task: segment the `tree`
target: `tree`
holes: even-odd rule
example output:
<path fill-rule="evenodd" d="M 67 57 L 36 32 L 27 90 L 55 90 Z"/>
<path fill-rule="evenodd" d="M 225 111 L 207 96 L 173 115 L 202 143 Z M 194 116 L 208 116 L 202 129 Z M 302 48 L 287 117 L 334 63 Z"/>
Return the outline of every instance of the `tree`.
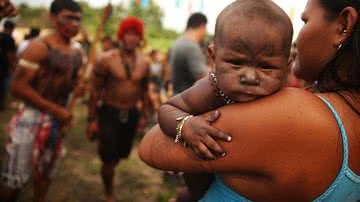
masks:
<path fill-rule="evenodd" d="M 26 3 L 22 3 L 17 7 L 19 15 L 19 20 L 16 24 L 20 27 L 29 27 L 34 26 L 42 28 L 46 28 L 50 27 L 50 23 L 48 19 L 48 10 L 42 7 L 29 7 Z"/>
<path fill-rule="evenodd" d="M 145 35 L 149 46 L 165 51 L 167 50 L 178 35 L 175 31 L 164 29 L 162 25 L 162 21 L 163 13 L 158 5 L 152 3 L 148 6 L 144 8 L 133 1 L 128 8 L 122 4 L 113 5 L 113 12 L 106 25 L 104 31 L 104 35 L 109 35 L 113 37 L 116 35 L 116 30 L 118 29 L 119 23 L 122 19 L 128 16 L 135 16 L 143 20 L 145 27 Z M 18 5 L 18 8 L 20 15 L 19 19 L 17 23 L 19 27 L 23 27 L 36 26 L 42 28 L 50 28 L 51 26 L 48 19 L 48 9 L 43 7 L 30 7 L 25 3 Z M 96 30 L 100 22 L 100 17 L 103 12 L 103 8 L 94 8 L 90 7 L 87 1 L 81 0 L 79 2 L 81 6 L 83 15 L 82 20 L 82 24 L 89 34 L 91 40 L 96 31 Z"/>
<path fill-rule="evenodd" d="M 137 2 L 131 2 L 129 10 L 128 15 L 132 15 L 138 17 L 143 20 L 144 23 L 146 27 L 150 27 L 160 29 L 162 29 L 162 25 L 161 20 L 163 16 L 163 13 L 158 5 L 151 3 L 146 7 L 144 8 L 136 3 Z"/>
<path fill-rule="evenodd" d="M 148 41 L 148 45 L 152 47 L 160 50 L 166 52 L 178 35 L 175 31 L 166 29 L 163 26 L 161 20 L 163 17 L 163 13 L 161 9 L 157 4 L 151 3 L 146 7 L 144 8 L 133 1 L 130 5 L 128 14 L 134 16 L 138 17 L 143 20 L 145 26 L 145 30 L 146 38 Z"/>

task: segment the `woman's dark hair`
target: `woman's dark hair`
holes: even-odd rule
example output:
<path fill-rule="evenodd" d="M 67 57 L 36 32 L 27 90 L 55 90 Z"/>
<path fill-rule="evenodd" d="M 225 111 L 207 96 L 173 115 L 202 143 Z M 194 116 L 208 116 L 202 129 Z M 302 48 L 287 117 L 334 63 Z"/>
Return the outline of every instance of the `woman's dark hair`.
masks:
<path fill-rule="evenodd" d="M 316 88 L 321 92 L 334 92 L 337 94 L 360 116 L 360 94 L 359 96 L 360 88 L 360 18 L 358 20 L 349 39 L 344 43 L 337 53 L 333 60 L 328 63 L 317 82 Z M 360 10 L 360 0 L 319 0 L 319 2 L 327 12 L 325 18 L 329 20 L 334 20 L 344 8 L 349 6 L 354 8 L 359 14 Z M 345 77 L 339 75 L 339 68 L 344 68 L 348 68 Z"/>
<path fill-rule="evenodd" d="M 54 15 L 56 15 L 62 11 L 63 10 L 69 10 L 73 12 L 81 12 L 81 8 L 79 4 L 76 2 L 72 0 L 55 0 L 51 3 L 50 8 L 50 13 Z"/>

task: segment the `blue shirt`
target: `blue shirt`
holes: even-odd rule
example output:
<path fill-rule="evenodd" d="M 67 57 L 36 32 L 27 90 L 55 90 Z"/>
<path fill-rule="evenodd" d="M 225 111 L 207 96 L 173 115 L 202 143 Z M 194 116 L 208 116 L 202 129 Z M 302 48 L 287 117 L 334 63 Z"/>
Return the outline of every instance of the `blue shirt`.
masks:
<path fill-rule="evenodd" d="M 342 138 L 343 146 L 343 161 L 342 166 L 335 180 L 325 192 L 313 201 L 318 202 L 355 202 L 360 200 L 360 176 L 356 175 L 348 166 L 348 142 L 346 133 L 345 128 L 338 114 L 335 109 L 327 100 L 322 97 L 320 97 L 323 101 L 330 109 L 336 119 L 337 123 L 339 126 Z M 249 200 L 235 192 L 225 185 L 220 178 L 217 174 L 214 181 L 207 192 L 204 196 L 200 201 L 203 202 L 249 202 Z"/>

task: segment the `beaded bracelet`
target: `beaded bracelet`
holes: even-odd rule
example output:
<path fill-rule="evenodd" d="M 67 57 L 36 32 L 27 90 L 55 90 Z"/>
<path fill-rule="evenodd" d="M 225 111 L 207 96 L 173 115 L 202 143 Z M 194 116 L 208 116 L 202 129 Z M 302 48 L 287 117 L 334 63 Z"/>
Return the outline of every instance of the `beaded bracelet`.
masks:
<path fill-rule="evenodd" d="M 224 101 L 227 104 L 231 104 L 236 102 L 235 100 L 231 98 L 224 94 L 224 93 L 220 88 L 218 84 L 218 81 L 216 76 L 214 72 L 209 72 L 209 82 L 216 97 L 221 97 Z"/>

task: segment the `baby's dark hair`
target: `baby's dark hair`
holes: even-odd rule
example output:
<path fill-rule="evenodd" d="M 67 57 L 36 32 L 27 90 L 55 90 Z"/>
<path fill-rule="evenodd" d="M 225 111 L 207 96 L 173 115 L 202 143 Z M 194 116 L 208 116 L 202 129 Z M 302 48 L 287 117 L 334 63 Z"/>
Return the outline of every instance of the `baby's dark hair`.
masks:
<path fill-rule="evenodd" d="M 270 0 L 236 0 L 222 11 L 217 18 L 216 23 L 214 40 L 215 48 L 219 45 L 224 33 L 223 32 L 224 24 L 229 22 L 229 19 L 246 19 L 250 21 L 257 21 L 266 24 L 269 28 L 273 27 L 278 33 L 283 34 L 283 47 L 284 53 L 289 57 L 292 41 L 293 29 L 291 21 L 287 14 L 283 11 L 280 7 Z M 246 27 L 243 28 L 246 29 Z"/>
<path fill-rule="evenodd" d="M 359 17 L 353 29 L 350 37 L 341 47 L 337 52 L 336 56 L 326 65 L 317 82 L 316 89 L 321 92 L 334 92 L 344 99 L 344 100 L 360 117 L 360 96 L 358 94 L 360 90 L 360 20 Z M 356 0 L 319 0 L 320 5 L 325 9 L 325 19 L 331 21 L 336 19 L 344 8 L 349 7 L 353 7 L 357 12 L 360 18 L 360 1 Z M 347 73 L 345 77 L 339 75 L 339 68 L 350 67 L 346 69 Z"/>
<path fill-rule="evenodd" d="M 76 2 L 72 0 L 55 0 L 51 3 L 50 8 L 50 12 L 52 15 L 56 15 L 62 11 L 63 10 L 69 10 L 73 12 L 81 12 L 81 8 L 79 4 Z"/>

